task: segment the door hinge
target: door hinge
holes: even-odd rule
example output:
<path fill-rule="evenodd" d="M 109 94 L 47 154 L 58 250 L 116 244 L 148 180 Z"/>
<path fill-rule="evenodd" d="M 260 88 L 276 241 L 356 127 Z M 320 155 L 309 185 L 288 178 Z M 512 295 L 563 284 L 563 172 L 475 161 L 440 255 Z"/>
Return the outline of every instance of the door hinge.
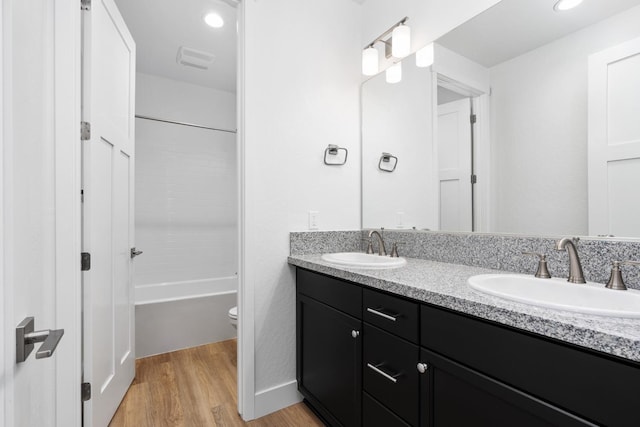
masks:
<path fill-rule="evenodd" d="M 90 270 L 91 266 L 91 254 L 86 252 L 82 252 L 81 255 L 81 271 L 86 271 Z"/>
<path fill-rule="evenodd" d="M 81 203 L 84 203 L 84 190 L 81 190 Z"/>
<path fill-rule="evenodd" d="M 477 118 L 476 114 L 471 114 L 470 117 L 470 122 L 471 124 L 475 124 L 477 120 Z"/>
<path fill-rule="evenodd" d="M 91 384 L 87 382 L 85 382 L 81 384 L 81 397 L 83 402 L 87 401 L 91 399 Z"/>
<path fill-rule="evenodd" d="M 473 174 L 471 176 L 471 184 L 476 184 L 477 182 L 477 175 Z"/>
<path fill-rule="evenodd" d="M 81 10 L 85 10 L 87 11 L 91 10 L 91 0 L 81 0 Z"/>
<path fill-rule="evenodd" d="M 89 140 L 91 136 L 91 126 L 89 122 L 86 122 L 82 121 L 81 124 L 81 140 Z"/>

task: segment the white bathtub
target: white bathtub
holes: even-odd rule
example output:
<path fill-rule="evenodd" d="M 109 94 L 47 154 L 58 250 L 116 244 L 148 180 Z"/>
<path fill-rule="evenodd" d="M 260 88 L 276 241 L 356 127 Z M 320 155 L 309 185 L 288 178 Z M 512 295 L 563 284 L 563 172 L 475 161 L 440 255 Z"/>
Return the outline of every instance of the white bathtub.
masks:
<path fill-rule="evenodd" d="M 138 358 L 225 340 L 236 336 L 236 330 L 229 324 L 227 312 L 230 308 L 237 305 L 237 276 L 162 283 L 135 287 L 136 322 L 136 357 Z"/>
<path fill-rule="evenodd" d="M 135 305 L 141 305 L 158 303 L 170 301 L 176 301 L 218 295 L 237 293 L 237 276 L 228 276 L 230 277 L 213 278 L 185 281 L 160 283 L 137 286 L 135 288 Z"/>

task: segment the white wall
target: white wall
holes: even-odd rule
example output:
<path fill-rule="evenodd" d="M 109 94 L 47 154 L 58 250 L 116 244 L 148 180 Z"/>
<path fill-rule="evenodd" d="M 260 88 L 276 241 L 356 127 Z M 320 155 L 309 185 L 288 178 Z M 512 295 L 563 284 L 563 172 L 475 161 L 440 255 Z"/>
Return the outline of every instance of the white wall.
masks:
<path fill-rule="evenodd" d="M 640 35 L 640 6 L 579 31 L 547 45 L 491 68 L 492 110 L 493 195 L 494 230 L 502 232 L 548 234 L 588 234 L 587 175 L 587 56 Z"/>
<path fill-rule="evenodd" d="M 421 228 L 438 229 L 438 222 L 432 205 L 437 201 L 433 163 L 434 153 L 432 131 L 432 74 L 430 68 L 417 68 L 413 54 L 402 62 L 402 80 L 394 85 L 386 82 L 384 72 L 363 83 L 362 88 L 362 97 L 363 195 L 363 228 Z M 398 165 L 393 173 L 381 171 L 378 167 L 381 152 L 389 152 L 398 158 Z"/>
<path fill-rule="evenodd" d="M 150 116 L 168 120 L 188 122 L 211 127 L 232 130 L 236 130 L 236 94 L 231 92 L 223 91 L 142 73 L 136 73 L 136 114 Z"/>
<path fill-rule="evenodd" d="M 362 6 L 346 0 L 271 0 L 243 2 L 244 13 L 243 74 L 244 141 L 242 167 L 243 238 L 241 243 L 244 253 L 241 268 L 242 308 L 252 311 L 253 316 L 240 314 L 253 322 L 245 327 L 246 335 L 255 346 L 255 361 L 243 354 L 248 381 L 240 381 L 246 388 L 255 385 L 255 408 L 247 402 L 245 417 L 259 416 L 295 401 L 295 271 L 285 263 L 289 250 L 289 232 L 307 229 L 309 210 L 320 211 L 319 224 L 321 229 L 360 229 L 359 92 L 362 47 L 369 41 L 405 15 L 413 15 L 414 48 L 420 47 L 493 4 L 496 0 L 453 2 L 442 0 L 407 0 L 403 1 L 369 0 Z M 322 158 L 324 150 L 330 143 L 348 147 L 350 161 L 343 167 L 324 166 Z"/>
<path fill-rule="evenodd" d="M 360 176 L 359 157 L 360 7 L 355 2 L 342 0 L 271 0 L 245 2 L 244 87 L 244 212 L 244 264 L 242 268 L 244 285 L 243 309 L 252 311 L 255 349 L 255 363 L 246 369 L 255 369 L 256 417 L 297 401 L 295 378 L 295 270 L 286 264 L 289 251 L 289 231 L 307 230 L 309 210 L 318 211 L 320 229 L 356 229 L 360 227 Z M 323 153 L 328 144 L 337 144 L 350 150 L 347 165 L 330 167 L 323 164 Z M 271 404 L 266 402 L 269 394 L 278 394 L 280 390 L 288 390 L 287 397 Z"/>

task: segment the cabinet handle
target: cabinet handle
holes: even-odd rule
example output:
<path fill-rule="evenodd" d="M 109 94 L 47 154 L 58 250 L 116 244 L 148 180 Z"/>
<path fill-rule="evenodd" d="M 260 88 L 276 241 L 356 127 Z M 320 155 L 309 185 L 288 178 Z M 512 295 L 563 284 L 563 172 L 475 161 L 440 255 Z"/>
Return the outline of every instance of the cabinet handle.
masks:
<path fill-rule="evenodd" d="M 352 330 L 351 332 L 351 336 L 354 338 L 357 338 L 359 336 L 360 332 L 356 330 Z"/>
<path fill-rule="evenodd" d="M 389 315 L 375 309 L 369 308 L 367 308 L 367 311 L 371 313 L 384 318 L 395 322 L 397 319 L 397 315 Z"/>
<path fill-rule="evenodd" d="M 367 367 L 386 378 L 394 383 L 397 383 L 397 379 L 383 371 L 376 366 L 373 365 L 369 363 L 367 363 Z M 377 365 L 380 366 L 382 365 Z"/>
<path fill-rule="evenodd" d="M 420 374 L 424 374 L 428 369 L 428 365 L 425 363 L 418 363 L 417 365 L 417 369 Z"/>

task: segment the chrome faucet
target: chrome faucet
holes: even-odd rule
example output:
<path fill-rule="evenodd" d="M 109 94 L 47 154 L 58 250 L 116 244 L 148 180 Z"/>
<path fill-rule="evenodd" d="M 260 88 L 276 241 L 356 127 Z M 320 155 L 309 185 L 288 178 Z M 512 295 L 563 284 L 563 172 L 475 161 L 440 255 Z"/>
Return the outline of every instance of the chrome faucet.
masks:
<path fill-rule="evenodd" d="M 567 250 L 569 257 L 569 273 L 568 282 L 575 283 L 586 283 L 583 273 L 582 268 L 580 261 L 574 241 L 570 238 L 563 238 L 557 242 L 556 246 L 556 250 Z"/>
<path fill-rule="evenodd" d="M 371 230 L 368 235 L 371 240 L 374 235 L 378 238 L 378 254 L 381 256 L 386 256 L 387 254 L 385 246 L 382 235 L 376 230 Z"/>

